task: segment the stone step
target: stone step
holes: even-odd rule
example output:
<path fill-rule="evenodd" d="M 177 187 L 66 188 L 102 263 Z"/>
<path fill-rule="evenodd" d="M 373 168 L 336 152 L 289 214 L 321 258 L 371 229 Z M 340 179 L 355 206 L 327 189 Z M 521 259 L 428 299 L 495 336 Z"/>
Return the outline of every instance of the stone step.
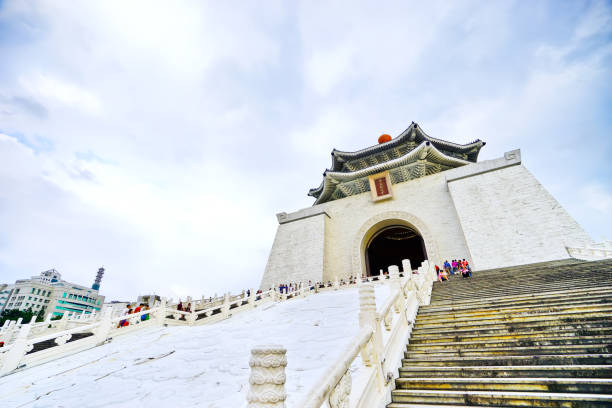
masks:
<path fill-rule="evenodd" d="M 612 328 L 611 322 L 603 317 L 600 321 L 579 323 L 577 322 L 571 322 L 565 323 L 561 320 L 547 321 L 542 321 L 512 322 L 495 325 L 487 325 L 480 327 L 456 328 L 449 325 L 447 328 L 437 328 L 433 329 L 419 328 L 414 329 L 411 336 L 412 339 L 419 339 L 441 335 L 446 337 L 451 336 L 456 337 L 487 335 L 509 335 L 520 334 L 528 332 L 543 332 L 572 331 L 579 333 L 594 329 L 603 329 Z"/>
<path fill-rule="evenodd" d="M 477 341 L 482 341 L 493 342 L 506 339 L 512 340 L 531 339 L 542 337 L 548 338 L 554 333 L 559 338 L 564 337 L 612 335 L 612 328 L 608 327 L 600 328 L 586 328 L 552 331 L 548 329 L 542 330 L 536 330 L 528 329 L 524 331 L 517 330 L 511 333 L 496 333 L 468 332 L 453 334 L 446 333 L 434 335 L 432 334 L 412 335 L 410 340 L 411 344 L 445 342 L 461 342 L 466 341 L 470 342 Z"/>
<path fill-rule="evenodd" d="M 495 284 L 499 283 L 501 285 L 512 283 L 519 285 L 524 284 L 541 284 L 546 283 L 550 285 L 558 285 L 573 280 L 589 281 L 594 282 L 609 279 L 612 275 L 612 271 L 608 269 L 595 271 L 574 271 L 570 273 L 562 271 L 548 271 L 536 273 L 532 272 L 520 273 L 510 276 L 497 276 L 489 274 L 485 274 L 473 271 L 472 278 L 465 278 L 459 273 L 451 274 L 448 281 L 440 282 L 441 281 L 434 282 L 439 286 L 443 288 L 448 286 L 461 287 L 461 286 Z"/>
<path fill-rule="evenodd" d="M 434 321 L 447 318 L 476 318 L 494 313 L 512 313 L 532 311 L 537 311 L 541 309 L 552 309 L 563 310 L 564 308 L 581 307 L 594 307 L 600 305 L 608 305 L 612 304 L 612 292 L 600 295 L 588 295 L 578 298 L 565 296 L 546 300 L 547 299 L 532 300 L 525 302 L 509 301 L 503 304 L 499 304 L 491 303 L 479 305 L 459 305 L 438 310 L 434 313 L 425 313 L 425 311 L 419 316 L 421 321 L 426 322 Z M 567 304 L 571 301 L 571 305 Z"/>
<path fill-rule="evenodd" d="M 502 287 L 493 289 L 475 288 L 471 288 L 467 291 L 449 293 L 443 296 L 440 294 L 432 295 L 430 302 L 432 304 L 444 303 L 471 302 L 478 300 L 486 301 L 487 299 L 499 297 L 523 297 L 544 292 L 551 291 L 560 292 L 565 290 L 578 289 L 591 289 L 593 284 L 581 285 L 574 283 L 566 288 L 555 288 L 548 286 L 541 286 L 530 288 L 524 288 L 520 290 L 514 290 Z"/>
<path fill-rule="evenodd" d="M 509 327 L 541 325 L 543 326 L 547 325 L 566 324 L 585 325 L 589 327 L 604 327 L 612 323 L 609 317 L 612 313 L 612 307 L 596 310 L 569 310 L 567 311 L 531 314 L 527 313 L 503 314 L 487 318 L 469 319 L 449 319 L 434 323 L 419 324 L 418 319 L 414 327 L 413 332 L 436 332 L 442 330 L 454 330 L 461 329 L 465 330 L 474 329 L 491 329 Z"/>
<path fill-rule="evenodd" d="M 406 403 L 436 404 L 443 403 L 472 405 L 473 406 L 521 406 L 544 407 L 571 407 L 575 406 L 586 407 L 612 407 L 612 395 L 604 394 L 563 393 L 531 392 L 493 391 L 470 391 L 416 390 L 393 390 L 392 395 L 392 403 Z M 389 407 L 402 407 L 402 405 L 389 405 Z"/>
<path fill-rule="evenodd" d="M 442 405 L 434 404 L 421 404 L 399 403 L 391 403 L 386 406 L 389 408 L 447 408 L 473 408 L 473 405 L 454 405 L 446 404 Z M 496 408 L 511 408 L 506 406 L 496 406 Z"/>
<path fill-rule="evenodd" d="M 463 303 L 468 303 L 478 301 L 485 302 L 490 299 L 504 296 L 509 297 L 520 297 L 532 295 L 536 293 L 544 292 L 551 289 L 542 287 L 540 288 L 533 288 L 532 290 L 519 292 L 508 290 L 500 287 L 499 290 L 490 291 L 474 289 L 468 292 L 463 293 L 460 295 L 451 295 L 443 297 L 431 297 L 430 304 L 434 305 L 444 303 L 450 304 Z M 591 288 L 590 285 L 585 287 Z M 573 287 L 577 287 L 577 285 L 573 285 Z M 557 291 L 563 291 L 562 290 L 555 290 Z"/>
<path fill-rule="evenodd" d="M 572 258 L 562 259 L 564 260 L 549 261 L 504 267 L 478 271 L 484 274 L 499 273 L 512 275 L 526 271 L 532 274 L 532 271 L 547 270 L 563 270 L 572 271 L 576 270 L 581 271 L 581 270 L 604 269 L 612 267 L 610 260 L 590 261 L 579 260 Z"/>
<path fill-rule="evenodd" d="M 593 282 L 603 280 L 612 277 L 612 271 L 608 270 L 600 270 L 595 272 L 582 271 L 576 271 L 569 273 L 558 271 L 551 271 L 540 273 L 523 273 L 510 276 L 495 276 L 488 274 L 483 274 L 473 271 L 473 278 L 465 278 L 459 273 L 449 275 L 449 280 L 441 282 L 437 280 L 435 283 L 444 288 L 448 286 L 461 286 L 493 284 L 498 283 L 502 285 L 510 283 L 527 285 L 536 283 L 541 284 L 546 283 L 550 285 L 558 285 L 573 280 L 587 280 Z"/>
<path fill-rule="evenodd" d="M 539 293 L 533 293 L 521 295 L 504 296 L 500 293 L 498 296 L 484 297 L 475 292 L 470 299 L 459 301 L 445 301 L 433 302 L 429 305 L 420 307 L 420 312 L 427 314 L 436 313 L 440 311 L 459 310 L 464 310 L 471 307 L 477 308 L 486 307 L 494 307 L 497 305 L 518 305 L 528 302 L 545 302 L 551 299 L 557 301 L 570 298 L 607 295 L 612 295 L 612 285 L 598 288 L 590 288 L 568 291 L 543 291 Z"/>
<path fill-rule="evenodd" d="M 498 283 L 503 284 L 510 282 L 520 284 L 545 283 L 552 285 L 560 284 L 570 280 L 600 280 L 608 278 L 612 275 L 612 271 L 608 269 L 601 269 L 597 271 L 574 271 L 571 273 L 551 270 L 537 273 L 529 272 L 519 273 L 509 276 L 496 276 L 489 274 L 483 274 L 473 270 L 472 278 L 463 278 L 462 273 L 449 274 L 449 281 L 439 282 L 435 283 L 443 287 L 448 284 L 449 285 L 458 286 L 474 284 L 487 284 Z"/>
<path fill-rule="evenodd" d="M 544 265 L 539 266 L 535 265 L 520 265 L 509 268 L 501 269 L 475 270 L 474 274 L 480 277 L 487 277 L 491 279 L 499 278 L 508 279 L 515 277 L 531 278 L 538 275 L 546 277 L 552 274 L 563 276 L 577 276 L 588 275 L 590 276 L 609 273 L 612 269 L 612 265 L 609 260 L 585 262 L 581 264 L 554 265 L 548 262 Z"/>
<path fill-rule="evenodd" d="M 612 293 L 607 295 L 598 297 L 576 299 L 569 297 L 561 298 L 551 301 L 509 302 L 505 304 L 485 303 L 477 305 L 458 305 L 455 307 L 441 309 L 427 313 L 423 312 L 419 317 L 424 322 L 436 321 L 447 318 L 453 318 L 457 319 L 462 318 L 477 318 L 499 313 L 517 313 L 535 311 L 542 309 L 552 309 L 561 310 L 574 307 L 587 307 L 604 306 L 612 304 Z M 571 305 L 567 303 L 571 301 Z"/>
<path fill-rule="evenodd" d="M 604 327 L 612 323 L 612 321 L 608 316 L 612 311 L 602 312 L 596 312 L 592 311 L 587 313 L 574 312 L 570 313 L 557 312 L 536 314 L 521 314 L 502 316 L 495 318 L 487 318 L 468 320 L 448 320 L 437 323 L 414 325 L 414 331 L 425 332 L 429 331 L 434 332 L 442 330 L 451 330 L 464 329 L 462 330 L 490 329 L 525 326 L 525 327 L 541 325 L 546 326 L 559 324 L 563 324 L 593 327 Z"/>
<path fill-rule="evenodd" d="M 525 355 L 575 354 L 606 354 L 612 352 L 612 343 L 606 344 L 580 345 L 564 345 L 560 348 L 558 345 L 550 346 L 534 346 L 502 347 L 476 348 L 464 349 L 456 347 L 442 350 L 416 350 L 410 349 L 404 353 L 404 358 L 408 359 L 415 358 L 444 358 L 448 356 L 457 357 L 486 356 Z"/>
<path fill-rule="evenodd" d="M 454 378 L 424 378 L 400 378 L 396 379 L 396 389 L 409 389 L 416 390 L 433 389 L 479 391 L 507 391 L 540 392 L 583 393 L 595 393 L 612 394 L 612 379 L 572 378 Z"/>
<path fill-rule="evenodd" d="M 593 284 L 581 284 L 577 282 L 572 282 L 566 287 L 554 287 L 549 285 L 545 285 L 534 287 L 524 287 L 515 290 L 508 287 L 487 288 L 471 287 L 465 290 L 453 292 L 447 294 L 439 293 L 433 293 L 431 299 L 431 305 L 445 303 L 449 304 L 461 302 L 475 302 L 480 301 L 485 302 L 492 298 L 509 298 L 514 297 L 525 298 L 531 296 L 539 296 L 544 293 L 571 291 L 570 294 L 578 294 L 581 292 L 593 291 L 597 286 Z M 597 289 L 596 292 L 603 293 L 609 291 L 610 281 L 606 281 L 604 290 Z"/>
<path fill-rule="evenodd" d="M 539 406 L 543 407 L 612 406 L 612 270 L 612 259 L 604 262 L 586 262 L 562 261 L 508 268 L 474 274 L 470 280 L 455 276 L 448 281 L 434 284 L 430 305 L 420 307 L 402 362 L 389 408 L 449 406 Z"/>
<path fill-rule="evenodd" d="M 520 278 L 510 279 L 506 279 L 492 283 L 489 279 L 466 279 L 451 276 L 450 280 L 441 282 L 438 281 L 434 282 L 434 289 L 437 291 L 436 296 L 444 295 L 453 292 L 457 293 L 470 291 L 474 288 L 486 290 L 495 290 L 501 288 L 517 291 L 523 291 L 538 287 L 570 289 L 587 286 L 596 287 L 603 282 L 610 282 L 612 279 L 612 273 L 595 277 L 584 276 L 580 277 L 558 278 L 552 282 L 548 280 L 549 278 L 539 279 L 537 278 L 526 281 Z"/>
<path fill-rule="evenodd" d="M 556 333 L 552 333 L 549 337 L 541 336 L 537 338 L 511 339 L 507 339 L 497 340 L 493 342 L 487 340 L 465 341 L 438 342 L 432 343 L 409 343 L 406 348 L 410 351 L 429 350 L 437 350 L 458 349 L 465 350 L 473 348 L 495 349 L 501 347 L 519 347 L 552 346 L 557 347 L 574 346 L 594 344 L 612 344 L 612 334 L 607 336 L 578 336 L 558 337 Z"/>
<path fill-rule="evenodd" d="M 402 367 L 423 366 L 493 366 L 506 365 L 510 366 L 521 365 L 607 365 L 612 364 L 612 354 L 600 353 L 602 354 L 553 354 L 532 356 L 528 355 L 477 356 L 461 357 L 442 357 L 438 358 L 430 357 L 402 359 Z"/>
<path fill-rule="evenodd" d="M 523 377 L 536 378 L 612 378 L 612 365 L 586 365 L 534 365 L 492 366 L 412 366 L 399 368 L 399 374 L 401 378 L 430 377 L 457 378 L 518 378 Z"/>

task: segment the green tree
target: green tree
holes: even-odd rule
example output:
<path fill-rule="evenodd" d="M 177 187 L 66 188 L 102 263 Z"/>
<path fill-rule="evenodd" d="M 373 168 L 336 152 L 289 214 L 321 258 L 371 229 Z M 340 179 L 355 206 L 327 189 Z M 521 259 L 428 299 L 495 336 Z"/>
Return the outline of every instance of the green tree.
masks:
<path fill-rule="evenodd" d="M 23 310 L 16 309 L 4 310 L 0 315 L 0 325 L 3 325 L 5 321 L 10 320 L 16 320 L 22 318 L 23 322 L 29 323 L 34 315 L 34 313 L 31 308 L 27 308 L 29 309 Z M 43 319 L 44 321 L 44 316 Z"/>
<path fill-rule="evenodd" d="M 45 313 L 46 307 L 42 307 L 38 312 L 36 315 L 36 322 L 41 322 L 45 320 Z"/>

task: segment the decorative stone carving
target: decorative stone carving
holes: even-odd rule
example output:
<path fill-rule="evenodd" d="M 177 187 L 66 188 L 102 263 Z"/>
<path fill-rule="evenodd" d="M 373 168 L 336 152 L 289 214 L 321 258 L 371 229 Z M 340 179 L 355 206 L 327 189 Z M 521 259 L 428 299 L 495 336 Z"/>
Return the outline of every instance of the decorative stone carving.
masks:
<path fill-rule="evenodd" d="M 348 369 L 338 383 L 331 392 L 329 398 L 329 402 L 330 408 L 348 408 L 349 406 L 352 383 L 351 373 Z"/>
<path fill-rule="evenodd" d="M 197 315 L 198 316 L 195 312 L 193 312 L 188 315 L 187 316 L 187 320 L 189 325 L 193 325 L 197 319 Z"/>
<path fill-rule="evenodd" d="M 388 313 L 384 316 L 383 320 L 385 327 L 386 330 L 389 331 L 391 330 L 392 317 L 392 313 Z"/>
<path fill-rule="evenodd" d="M 365 327 L 363 326 L 368 325 L 374 329 L 376 328 L 376 305 L 374 287 L 370 283 L 359 286 L 359 301 L 360 303 L 359 320 L 360 327 Z"/>
<path fill-rule="evenodd" d="M 374 363 L 375 359 L 374 347 L 373 342 L 374 341 L 370 340 L 362 347 L 361 353 L 361 357 L 363 362 L 366 367 L 370 367 Z"/>
<path fill-rule="evenodd" d="M 72 336 L 71 334 L 64 334 L 66 335 L 59 336 L 55 339 L 55 343 L 60 346 L 65 344 Z"/>
<path fill-rule="evenodd" d="M 251 370 L 249 379 L 250 387 L 247 397 L 248 404 L 248 408 L 285 408 L 285 402 L 286 396 L 284 384 L 286 380 L 285 369 L 287 364 L 286 353 L 286 349 L 278 345 L 267 345 L 265 346 L 259 346 L 251 350 L 251 357 L 249 363 Z"/>
<path fill-rule="evenodd" d="M 412 270 L 411 263 L 409 259 L 403 259 L 402 262 L 402 269 L 405 277 L 411 280 L 412 280 Z"/>

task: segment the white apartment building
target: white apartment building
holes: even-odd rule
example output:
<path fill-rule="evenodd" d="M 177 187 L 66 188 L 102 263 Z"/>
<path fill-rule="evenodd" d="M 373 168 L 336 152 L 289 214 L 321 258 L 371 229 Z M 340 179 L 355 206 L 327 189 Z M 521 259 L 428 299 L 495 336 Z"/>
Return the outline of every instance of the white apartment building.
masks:
<path fill-rule="evenodd" d="M 16 309 L 24 311 L 31 308 L 33 312 L 37 313 L 44 308 L 46 314 L 51 313 L 55 316 L 60 316 L 66 313 L 71 314 L 100 312 L 104 301 L 104 296 L 100 296 L 97 290 L 62 280 L 60 273 L 55 270 L 51 269 L 29 279 L 18 280 L 13 284 L 0 285 L 0 311 Z"/>

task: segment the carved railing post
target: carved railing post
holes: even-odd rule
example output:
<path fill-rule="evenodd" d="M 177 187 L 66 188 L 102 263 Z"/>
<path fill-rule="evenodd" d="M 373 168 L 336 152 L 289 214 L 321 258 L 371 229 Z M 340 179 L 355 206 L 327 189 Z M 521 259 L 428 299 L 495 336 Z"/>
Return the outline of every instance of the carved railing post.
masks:
<path fill-rule="evenodd" d="M 359 316 L 359 324 L 360 328 L 366 327 L 368 324 L 372 329 L 376 329 L 376 307 L 374 287 L 370 284 L 364 284 L 359 287 L 359 301 L 360 305 Z"/>
<path fill-rule="evenodd" d="M 401 292 L 401 283 L 399 274 L 399 270 L 398 266 L 394 265 L 390 265 L 388 269 L 390 281 L 391 286 L 392 290 L 397 290 Z"/>
<path fill-rule="evenodd" d="M 350 403 L 350 396 L 352 385 L 352 380 L 350 370 L 347 370 L 338 383 L 331 391 L 328 400 L 330 408 L 348 408 Z"/>
<path fill-rule="evenodd" d="M 11 349 L 7 353 L 4 359 L 2 366 L 0 366 L 0 375 L 6 374 L 16 369 L 24 355 L 29 351 L 27 345 L 27 340 L 31 327 L 29 324 L 23 324 L 18 332 L 16 340 L 13 343 Z"/>
<path fill-rule="evenodd" d="M 65 330 L 67 326 L 68 322 L 68 317 L 69 317 L 67 313 L 64 313 L 61 318 L 58 322 L 57 327 L 57 329 L 61 330 Z"/>
<path fill-rule="evenodd" d="M 360 303 L 359 320 L 359 325 L 361 329 L 368 327 L 373 330 L 371 339 L 362 347 L 361 354 L 362 360 L 367 367 L 373 367 L 376 373 L 378 390 L 382 390 L 384 386 L 384 376 L 382 371 L 382 367 L 380 363 L 383 350 L 382 331 L 380 323 L 377 318 L 375 293 L 373 285 L 369 283 L 359 287 L 359 299 Z"/>
<path fill-rule="evenodd" d="M 333 286 L 334 290 L 338 290 L 339 288 L 339 280 L 337 276 L 334 281 Z"/>
<path fill-rule="evenodd" d="M 359 287 L 359 299 L 360 303 L 359 320 L 360 329 L 368 326 L 373 329 L 373 343 L 377 356 L 382 350 L 382 335 L 376 315 L 376 304 L 374 288 L 372 284 L 365 284 Z"/>
<path fill-rule="evenodd" d="M 105 342 L 112 328 L 111 320 L 112 318 L 112 307 L 105 307 L 102 311 L 102 316 L 100 320 L 99 324 L 95 331 L 96 339 L 96 344 L 101 344 Z"/>
<path fill-rule="evenodd" d="M 188 316 L 187 314 L 187 322 L 190 326 L 194 325 L 197 319 L 197 315 L 195 312 L 195 306 L 192 302 L 189 312 L 190 312 Z"/>
<path fill-rule="evenodd" d="M 158 306 L 158 309 L 155 315 L 155 318 L 158 325 L 162 325 L 164 324 L 167 311 L 166 312 L 167 303 L 167 299 L 164 297 L 162 297 L 160 302 Z M 152 317 L 151 315 L 150 318 Z"/>
<path fill-rule="evenodd" d="M 249 363 L 251 370 L 249 380 L 250 388 L 247 396 L 248 408 L 285 408 L 285 402 L 286 398 L 285 385 L 286 377 L 285 372 L 285 368 L 287 364 L 286 353 L 286 349 L 278 345 L 257 346 L 251 350 L 251 357 Z"/>
<path fill-rule="evenodd" d="M 221 308 L 222 313 L 223 317 L 227 318 L 229 316 L 230 306 L 230 294 L 229 292 L 225 294 L 223 300 L 223 304 Z"/>
<path fill-rule="evenodd" d="M 406 277 L 411 280 L 412 280 L 412 270 L 411 263 L 409 259 L 405 259 L 403 260 L 402 261 L 402 268 L 404 273 L 404 277 Z"/>
<path fill-rule="evenodd" d="M 10 321 L 8 325 L 4 331 L 3 332 L 3 340 L 5 341 L 5 345 L 9 344 L 13 339 L 15 337 L 15 333 L 18 329 L 17 324 L 16 326 L 16 321 Z"/>

